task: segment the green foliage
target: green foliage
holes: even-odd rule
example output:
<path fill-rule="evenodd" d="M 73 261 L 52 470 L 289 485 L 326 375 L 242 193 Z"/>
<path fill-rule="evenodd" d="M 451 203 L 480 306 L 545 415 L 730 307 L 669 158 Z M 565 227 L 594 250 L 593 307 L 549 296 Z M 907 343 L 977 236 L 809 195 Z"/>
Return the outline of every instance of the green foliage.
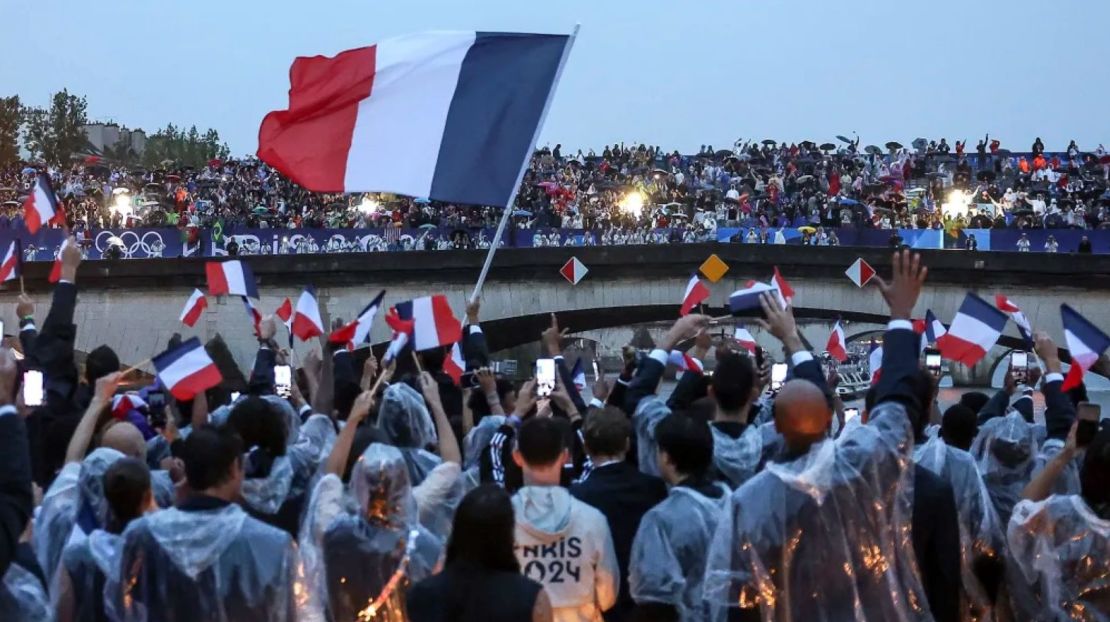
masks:
<path fill-rule="evenodd" d="M 87 124 L 87 102 L 83 96 L 79 97 L 64 90 L 53 94 L 49 108 L 24 108 L 24 144 L 35 159 L 41 158 L 51 165 L 56 166 L 66 165 L 80 152 L 85 149 L 88 142 L 83 126 Z"/>
<path fill-rule="evenodd" d="M 199 168 L 205 166 L 211 158 L 228 159 L 230 152 L 227 145 L 221 142 L 217 130 L 209 129 L 202 135 L 194 125 L 187 130 L 177 128 L 172 123 L 148 137 L 142 160 L 143 164 L 148 167 L 159 167 L 166 161 L 172 161 L 174 166 L 193 166 Z"/>
<path fill-rule="evenodd" d="M 19 130 L 22 123 L 23 109 L 18 95 L 0 98 L 0 167 L 9 165 L 19 160 Z"/>

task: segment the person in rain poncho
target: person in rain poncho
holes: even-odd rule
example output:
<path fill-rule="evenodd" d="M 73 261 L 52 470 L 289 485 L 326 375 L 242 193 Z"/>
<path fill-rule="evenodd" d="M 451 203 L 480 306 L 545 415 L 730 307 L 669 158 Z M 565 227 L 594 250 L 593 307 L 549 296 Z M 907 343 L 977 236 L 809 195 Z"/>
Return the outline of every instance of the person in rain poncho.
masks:
<path fill-rule="evenodd" d="M 636 619 L 674 619 L 686 621 L 723 620 L 726 608 L 705 601 L 702 590 L 708 548 L 723 510 L 728 488 L 723 483 L 712 481 L 708 476 L 715 439 L 704 423 L 680 414 L 672 414 L 659 423 L 655 430 L 658 446 L 657 459 L 664 479 L 671 488 L 667 498 L 645 514 L 634 539 L 631 556 L 629 584 L 631 595 L 637 606 Z"/>
<path fill-rule="evenodd" d="M 834 441 L 827 438 L 833 417 L 824 391 L 809 381 L 793 380 L 784 385 L 775 402 L 775 425 L 784 438 L 784 449 L 765 468 L 731 495 L 710 547 L 704 586 L 705 597 L 710 603 L 739 608 L 749 619 L 758 616 L 764 620 L 932 620 L 916 566 L 910 530 L 912 507 L 912 419 L 920 415 L 914 384 L 920 345 L 909 321 L 925 277 L 918 258 L 907 252 L 894 255 L 894 282 L 879 282 L 894 318 L 884 338 L 884 357 L 877 402 L 867 425 L 853 426 Z M 779 323 L 778 313 L 767 313 L 772 327 Z"/>
<path fill-rule="evenodd" d="M 51 592 L 59 622 L 95 622 L 108 619 L 105 609 L 104 588 L 109 577 L 118 570 L 119 553 L 122 542 L 122 533 L 128 523 L 154 508 L 154 504 L 150 472 L 146 465 L 133 458 L 124 458 L 113 463 L 103 475 L 103 490 L 109 509 L 109 515 L 104 528 L 93 530 L 85 540 L 69 544 L 65 549 Z"/>
<path fill-rule="evenodd" d="M 54 619 L 47 592 L 42 579 L 17 559 L 5 571 L 0 582 L 0 618 L 6 622 L 48 622 Z"/>
<path fill-rule="evenodd" d="M 243 478 L 241 441 L 230 430 L 205 426 L 190 433 L 183 446 L 186 479 L 191 496 L 175 508 L 159 511 L 134 521 L 123 534 L 118 576 L 111 577 L 105 591 L 108 604 L 121 622 L 196 620 L 264 620 L 282 622 L 297 619 L 297 609 L 304 606 L 304 586 L 299 579 L 299 561 L 294 543 L 287 533 L 248 516 L 234 501 L 240 496 Z"/>
<path fill-rule="evenodd" d="M 441 462 L 440 458 L 427 450 L 437 444 L 436 429 L 423 397 L 416 390 L 404 383 L 397 383 L 389 386 L 384 393 L 378 415 L 378 426 L 385 434 L 390 443 L 400 449 L 408 468 L 411 482 L 417 486 Z"/>
<path fill-rule="evenodd" d="M 1015 506 L 1007 534 L 1011 560 L 1007 567 L 1007 578 L 1016 620 L 1077 620 L 1105 622 L 1110 619 L 1110 429 L 1103 428 L 1083 451 L 1077 451 L 1074 429 L 1060 453 L 1052 459 L 1024 491 L 1025 499 Z M 1080 469 L 1081 493 L 1049 496 L 1073 459 L 1084 452 Z"/>
<path fill-rule="evenodd" d="M 442 553 L 443 541 L 420 526 L 405 459 L 397 448 L 374 442 L 363 452 L 351 473 L 350 491 L 354 501 L 354 511 L 341 511 L 324 527 L 325 518 L 315 517 L 315 525 L 321 526 L 308 534 L 310 538 L 319 533 L 318 540 L 302 542 L 305 547 L 319 547 L 310 555 L 319 563 L 306 571 L 313 584 L 313 620 L 352 620 L 372 612 L 376 614 L 375 620 L 405 621 L 404 599 L 406 586 L 431 575 Z M 338 477 L 329 473 L 317 486 L 318 490 Z M 350 510 L 350 504 L 331 505 Z"/>
<path fill-rule="evenodd" d="M 226 423 L 241 437 L 247 451 L 243 460 L 245 475 L 242 491 L 244 509 L 254 517 L 296 536 L 305 497 L 307 483 L 335 436 L 330 419 L 321 415 L 314 415 L 301 427 L 286 399 L 253 396 L 239 400 L 230 410 Z"/>
<path fill-rule="evenodd" d="M 755 375 L 755 370 L 749 358 L 735 353 L 718 358 L 718 366 L 710 380 L 709 392 L 717 407 L 711 427 L 713 439 L 713 465 L 718 477 L 734 489 L 741 485 L 756 473 L 762 456 L 763 438 L 758 426 L 749 424 L 754 398 L 760 388 Z"/>

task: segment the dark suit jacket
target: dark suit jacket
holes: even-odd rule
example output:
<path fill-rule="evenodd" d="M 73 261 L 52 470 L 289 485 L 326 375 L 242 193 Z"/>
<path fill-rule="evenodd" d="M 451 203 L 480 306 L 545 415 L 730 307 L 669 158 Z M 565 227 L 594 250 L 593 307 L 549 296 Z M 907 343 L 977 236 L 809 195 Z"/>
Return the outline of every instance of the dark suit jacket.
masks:
<path fill-rule="evenodd" d="M 16 556 L 19 539 L 31 516 L 33 501 L 31 486 L 31 466 L 26 431 L 23 419 L 17 414 L 11 413 L 0 416 L 0 577 L 5 572 Z"/>
<path fill-rule="evenodd" d="M 913 497 L 912 537 L 917 563 L 922 576 L 922 581 L 934 618 L 938 622 L 955 622 L 959 620 L 960 591 L 962 584 L 960 564 L 960 552 L 959 529 L 954 493 L 949 483 L 927 469 L 915 464 Z"/>
<path fill-rule="evenodd" d="M 625 461 L 595 468 L 583 482 L 571 486 L 570 491 L 574 497 L 598 509 L 607 519 L 621 573 L 620 593 L 616 605 L 603 615 L 607 622 L 625 620 L 634 606 L 628 587 L 629 561 L 632 544 L 643 515 L 667 496 L 666 486 L 661 479 L 643 474 Z"/>

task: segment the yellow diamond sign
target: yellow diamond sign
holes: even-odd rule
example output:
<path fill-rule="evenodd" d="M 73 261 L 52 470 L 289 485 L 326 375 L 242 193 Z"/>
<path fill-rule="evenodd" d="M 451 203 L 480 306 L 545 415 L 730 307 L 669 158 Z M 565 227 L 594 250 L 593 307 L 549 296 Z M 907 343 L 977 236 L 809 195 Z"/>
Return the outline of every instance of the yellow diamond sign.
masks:
<path fill-rule="evenodd" d="M 717 282 L 729 271 L 729 266 L 714 253 L 699 267 L 701 273 L 713 283 Z"/>

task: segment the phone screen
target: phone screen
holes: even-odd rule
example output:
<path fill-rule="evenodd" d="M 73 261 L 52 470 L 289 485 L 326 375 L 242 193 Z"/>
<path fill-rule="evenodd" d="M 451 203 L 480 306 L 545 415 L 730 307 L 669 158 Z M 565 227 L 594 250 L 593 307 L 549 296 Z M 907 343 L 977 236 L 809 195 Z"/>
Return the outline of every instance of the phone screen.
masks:
<path fill-rule="evenodd" d="M 24 372 L 22 385 L 23 395 L 23 400 L 25 405 L 31 407 L 42 406 L 44 394 L 43 383 L 43 372 L 36 370 L 29 370 Z"/>
<path fill-rule="evenodd" d="M 555 360 L 549 359 L 538 359 L 536 362 L 536 393 L 537 397 L 549 397 L 554 390 L 556 381 L 555 372 Z"/>
<path fill-rule="evenodd" d="M 925 363 L 927 368 L 934 369 L 941 367 L 941 355 L 938 353 L 926 353 Z"/>
<path fill-rule="evenodd" d="M 291 394 L 291 368 L 287 365 L 274 365 L 275 388 L 277 395 L 281 397 L 289 397 Z"/>
<path fill-rule="evenodd" d="M 786 380 L 788 365 L 785 363 L 776 363 L 772 365 L 771 382 L 772 389 L 777 390 Z"/>
<path fill-rule="evenodd" d="M 1016 369 L 1025 370 L 1028 366 L 1028 354 L 1025 352 L 1013 352 L 1011 355 L 1011 366 Z"/>
<path fill-rule="evenodd" d="M 230 398 L 232 403 L 236 402 L 239 398 L 240 398 L 241 394 L 240 392 L 231 392 Z"/>
<path fill-rule="evenodd" d="M 1078 421 L 1076 433 L 1076 446 L 1083 447 L 1089 444 L 1097 433 L 1101 416 L 1101 406 L 1090 402 L 1081 402 L 1078 406 L 1077 411 Z"/>
<path fill-rule="evenodd" d="M 149 408 L 152 413 L 157 410 L 158 411 L 162 410 L 165 406 L 165 394 L 161 391 L 149 391 L 147 395 L 147 403 Z"/>
<path fill-rule="evenodd" d="M 859 408 L 846 408 L 844 411 L 845 422 L 849 421 L 859 416 Z"/>

